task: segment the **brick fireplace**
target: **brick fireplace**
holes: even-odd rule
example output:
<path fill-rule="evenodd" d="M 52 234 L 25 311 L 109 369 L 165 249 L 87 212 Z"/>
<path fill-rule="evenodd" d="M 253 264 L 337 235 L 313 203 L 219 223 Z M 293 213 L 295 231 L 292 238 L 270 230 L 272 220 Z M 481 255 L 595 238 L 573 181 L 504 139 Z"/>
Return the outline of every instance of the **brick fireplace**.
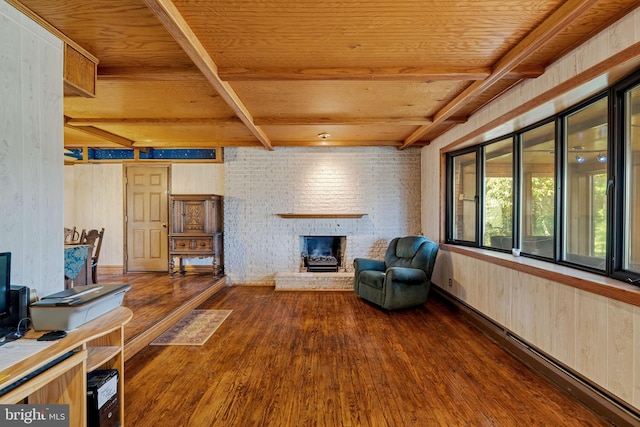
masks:
<path fill-rule="evenodd" d="M 344 259 L 344 255 L 346 251 L 346 236 L 300 236 L 300 252 L 301 261 L 300 272 L 328 272 L 326 273 L 334 272 L 345 271 Z"/>
<path fill-rule="evenodd" d="M 225 271 L 228 284 L 273 286 L 284 278 L 293 285 L 303 278 L 311 288 L 352 287 L 353 261 L 355 257 L 382 258 L 389 242 L 393 237 L 420 233 L 420 149 L 398 150 L 394 147 L 277 147 L 273 152 L 255 147 L 230 147 L 225 149 L 224 172 L 225 187 L 224 220 Z M 302 258 L 301 236 L 344 236 L 344 244 L 338 272 L 301 272 Z M 283 213 L 302 214 L 285 217 Z M 339 215 L 322 216 L 328 213 Z M 363 216 L 352 216 L 360 212 Z"/>
<path fill-rule="evenodd" d="M 300 267 L 299 272 L 278 272 L 275 277 L 275 290 L 353 290 L 353 272 L 347 272 L 345 260 L 347 236 L 326 236 L 304 235 L 299 237 L 300 249 Z"/>

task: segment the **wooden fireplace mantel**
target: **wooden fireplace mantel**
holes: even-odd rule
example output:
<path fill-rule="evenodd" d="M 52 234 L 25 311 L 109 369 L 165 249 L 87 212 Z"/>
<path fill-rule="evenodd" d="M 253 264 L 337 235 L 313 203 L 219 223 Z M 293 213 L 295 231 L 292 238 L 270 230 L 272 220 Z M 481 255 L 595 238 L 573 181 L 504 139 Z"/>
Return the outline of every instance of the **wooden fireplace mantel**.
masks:
<path fill-rule="evenodd" d="M 365 213 L 279 213 L 275 214 L 282 218 L 293 219 L 297 218 L 300 219 L 306 219 L 311 218 L 322 219 L 345 218 L 360 218 L 368 214 Z"/>

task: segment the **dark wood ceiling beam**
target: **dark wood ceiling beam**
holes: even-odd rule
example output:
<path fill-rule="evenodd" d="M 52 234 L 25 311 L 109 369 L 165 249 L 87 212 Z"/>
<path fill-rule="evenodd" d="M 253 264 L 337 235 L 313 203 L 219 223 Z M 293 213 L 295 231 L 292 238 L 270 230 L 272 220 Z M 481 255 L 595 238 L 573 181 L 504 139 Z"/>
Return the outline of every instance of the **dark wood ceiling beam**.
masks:
<path fill-rule="evenodd" d="M 262 144 L 267 150 L 273 150 L 270 140 L 263 130 L 254 124 L 252 115 L 229 84 L 221 80 L 218 74 L 218 67 L 208 53 L 171 0 L 145 0 L 146 5 L 165 27 L 169 33 L 185 51 L 190 58 L 216 90 L 238 116 L 249 130 Z"/>
<path fill-rule="evenodd" d="M 229 68 L 220 68 L 218 72 L 221 79 L 227 81 L 324 81 L 423 81 L 462 80 L 467 81 L 484 80 L 491 76 L 492 70 L 488 68 L 456 68 L 402 67 L 390 67 L 386 68 L 278 68 L 271 69 Z M 545 71 L 541 68 L 517 70 L 507 74 L 507 79 L 535 78 Z"/>
<path fill-rule="evenodd" d="M 562 31 L 570 24 L 596 4 L 599 0 L 568 0 L 561 5 L 548 19 L 532 31 L 500 60 L 496 64 L 491 74 L 487 79 L 474 82 L 457 96 L 435 115 L 433 123 L 428 125 L 424 125 L 407 137 L 400 149 L 404 149 L 413 144 L 426 134 L 434 127 L 442 123 L 449 117 L 457 113 L 469 100 L 478 96 L 502 79 L 506 78 L 507 75 L 552 38 Z"/>

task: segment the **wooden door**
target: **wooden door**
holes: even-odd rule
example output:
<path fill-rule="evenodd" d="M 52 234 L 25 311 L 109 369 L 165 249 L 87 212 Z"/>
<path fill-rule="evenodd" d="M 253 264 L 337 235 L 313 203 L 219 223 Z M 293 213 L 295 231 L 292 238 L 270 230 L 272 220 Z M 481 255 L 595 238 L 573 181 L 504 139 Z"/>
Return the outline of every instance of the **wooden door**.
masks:
<path fill-rule="evenodd" d="M 128 272 L 154 271 L 168 271 L 168 232 L 167 228 L 168 214 L 168 166 L 128 166 L 126 170 L 126 263 Z"/>

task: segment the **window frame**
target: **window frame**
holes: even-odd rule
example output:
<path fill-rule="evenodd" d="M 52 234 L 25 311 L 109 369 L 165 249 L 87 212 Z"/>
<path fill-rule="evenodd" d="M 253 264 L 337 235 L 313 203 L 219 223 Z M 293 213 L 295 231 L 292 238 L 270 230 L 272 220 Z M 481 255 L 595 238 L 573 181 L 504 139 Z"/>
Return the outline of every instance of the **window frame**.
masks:
<path fill-rule="evenodd" d="M 610 277 L 640 286 L 640 272 L 623 269 L 625 249 L 625 239 L 624 235 L 626 186 L 625 177 L 627 172 L 626 167 L 626 155 L 625 144 L 626 140 L 625 119 L 626 108 L 625 101 L 625 94 L 632 89 L 640 86 L 640 71 L 632 74 L 619 82 L 610 89 L 611 96 L 614 101 L 609 123 L 613 124 L 611 137 L 613 141 L 609 146 L 608 158 L 612 159 L 609 165 L 612 171 L 612 185 L 613 189 L 611 200 L 611 226 L 612 230 L 610 244 L 613 256 L 608 261 Z"/>
<path fill-rule="evenodd" d="M 481 161 L 480 159 L 481 167 L 478 174 L 483 178 L 478 179 L 479 190 L 478 191 L 478 209 L 480 213 L 478 224 L 477 239 L 480 247 L 488 249 L 495 250 L 502 252 L 511 252 L 512 248 L 515 248 L 515 223 L 514 219 L 516 202 L 514 189 L 516 184 L 515 173 L 515 134 L 511 133 L 502 137 L 496 138 L 479 145 Z M 506 249 L 491 246 L 484 244 L 485 230 L 485 221 L 486 191 L 486 175 L 487 147 L 511 139 L 511 152 L 512 160 L 511 164 L 512 194 L 511 200 L 512 206 L 511 213 L 512 217 L 511 236 L 512 243 L 510 248 Z"/>
<path fill-rule="evenodd" d="M 561 202 L 560 188 L 560 171 L 561 163 L 559 157 L 561 149 L 559 142 L 559 131 L 556 116 L 544 119 L 521 129 L 515 133 L 516 148 L 518 153 L 517 163 L 514 164 L 514 173 L 518 181 L 517 191 L 514 196 L 517 201 L 517 217 L 514 212 L 514 226 L 517 230 L 518 235 L 517 248 L 521 249 L 521 255 L 546 261 L 556 262 L 558 255 L 558 243 L 559 239 L 558 232 L 560 225 L 560 217 L 558 213 L 558 207 Z M 554 136 L 554 172 L 553 176 L 554 180 L 554 216 L 553 252 L 552 257 L 548 257 L 526 252 L 522 252 L 523 224 L 523 204 L 525 200 L 523 192 L 524 178 L 524 166 L 522 162 L 524 157 L 523 135 L 535 129 L 541 128 L 553 123 L 554 128 L 553 132 Z"/>
<path fill-rule="evenodd" d="M 476 247 L 498 252 L 509 252 L 508 250 L 484 245 L 484 216 L 486 197 L 484 185 L 486 177 L 484 168 L 486 146 L 511 137 L 513 146 L 513 167 L 512 171 L 513 187 L 513 212 L 512 235 L 514 248 L 521 248 L 523 235 L 523 179 L 523 135 L 529 131 L 553 123 L 555 127 L 554 131 L 555 167 L 554 180 L 554 216 L 553 257 L 521 252 L 522 256 L 590 272 L 640 286 L 640 272 L 623 270 L 626 240 L 624 236 L 625 226 L 625 186 L 634 182 L 626 183 L 625 121 L 626 117 L 625 95 L 631 90 L 640 87 L 640 68 L 619 82 L 560 112 L 526 127 L 474 145 L 446 153 L 446 208 L 445 241 L 450 244 Z M 569 142 L 565 137 L 566 121 L 571 115 L 606 98 L 607 102 L 606 173 L 605 205 L 607 210 L 605 220 L 605 245 L 604 268 L 597 268 L 564 259 L 566 244 L 565 216 L 569 207 L 565 202 L 568 190 L 567 162 L 569 153 Z M 476 203 L 475 208 L 476 234 L 474 242 L 453 239 L 453 223 L 455 219 L 451 217 L 453 198 L 453 166 L 456 156 L 476 152 Z"/>
<path fill-rule="evenodd" d="M 564 202 L 567 195 L 567 181 L 565 155 L 569 150 L 568 143 L 565 139 L 566 132 L 566 118 L 595 104 L 605 98 L 607 98 L 607 123 L 610 123 L 612 106 L 612 100 L 609 89 L 598 93 L 556 115 L 556 125 L 558 130 L 557 137 L 557 146 L 560 151 L 560 160 L 558 173 L 558 177 L 561 190 L 559 204 L 557 209 L 559 228 L 557 232 L 557 250 L 555 256 L 555 263 L 601 275 L 609 275 L 610 243 L 611 231 L 610 233 L 611 224 L 610 220 L 611 210 L 611 199 L 607 193 L 607 210 L 604 267 L 601 269 L 563 259 L 566 244 L 564 219 L 566 214 L 567 206 Z M 611 162 L 608 162 L 606 171 L 608 183 L 611 179 Z M 608 131 L 607 140 L 607 149 L 609 149 L 612 143 L 611 135 Z"/>
<path fill-rule="evenodd" d="M 478 176 L 480 165 L 479 147 L 473 146 L 456 151 L 458 157 L 466 154 L 475 153 L 476 173 L 476 182 L 475 189 L 476 193 L 474 197 L 475 207 L 475 216 L 476 220 L 475 229 L 475 238 L 473 241 L 469 240 L 454 239 L 454 225 L 455 221 L 453 205 L 455 202 L 455 196 L 454 180 L 455 176 L 454 163 L 454 156 L 446 156 L 446 173 L 447 177 L 446 182 L 446 204 L 447 208 L 446 223 L 446 242 L 464 246 L 470 246 L 474 247 L 478 245 L 479 232 L 478 225 L 478 219 L 480 214 L 479 209 L 480 204 L 478 197 L 480 189 L 478 186 Z"/>

